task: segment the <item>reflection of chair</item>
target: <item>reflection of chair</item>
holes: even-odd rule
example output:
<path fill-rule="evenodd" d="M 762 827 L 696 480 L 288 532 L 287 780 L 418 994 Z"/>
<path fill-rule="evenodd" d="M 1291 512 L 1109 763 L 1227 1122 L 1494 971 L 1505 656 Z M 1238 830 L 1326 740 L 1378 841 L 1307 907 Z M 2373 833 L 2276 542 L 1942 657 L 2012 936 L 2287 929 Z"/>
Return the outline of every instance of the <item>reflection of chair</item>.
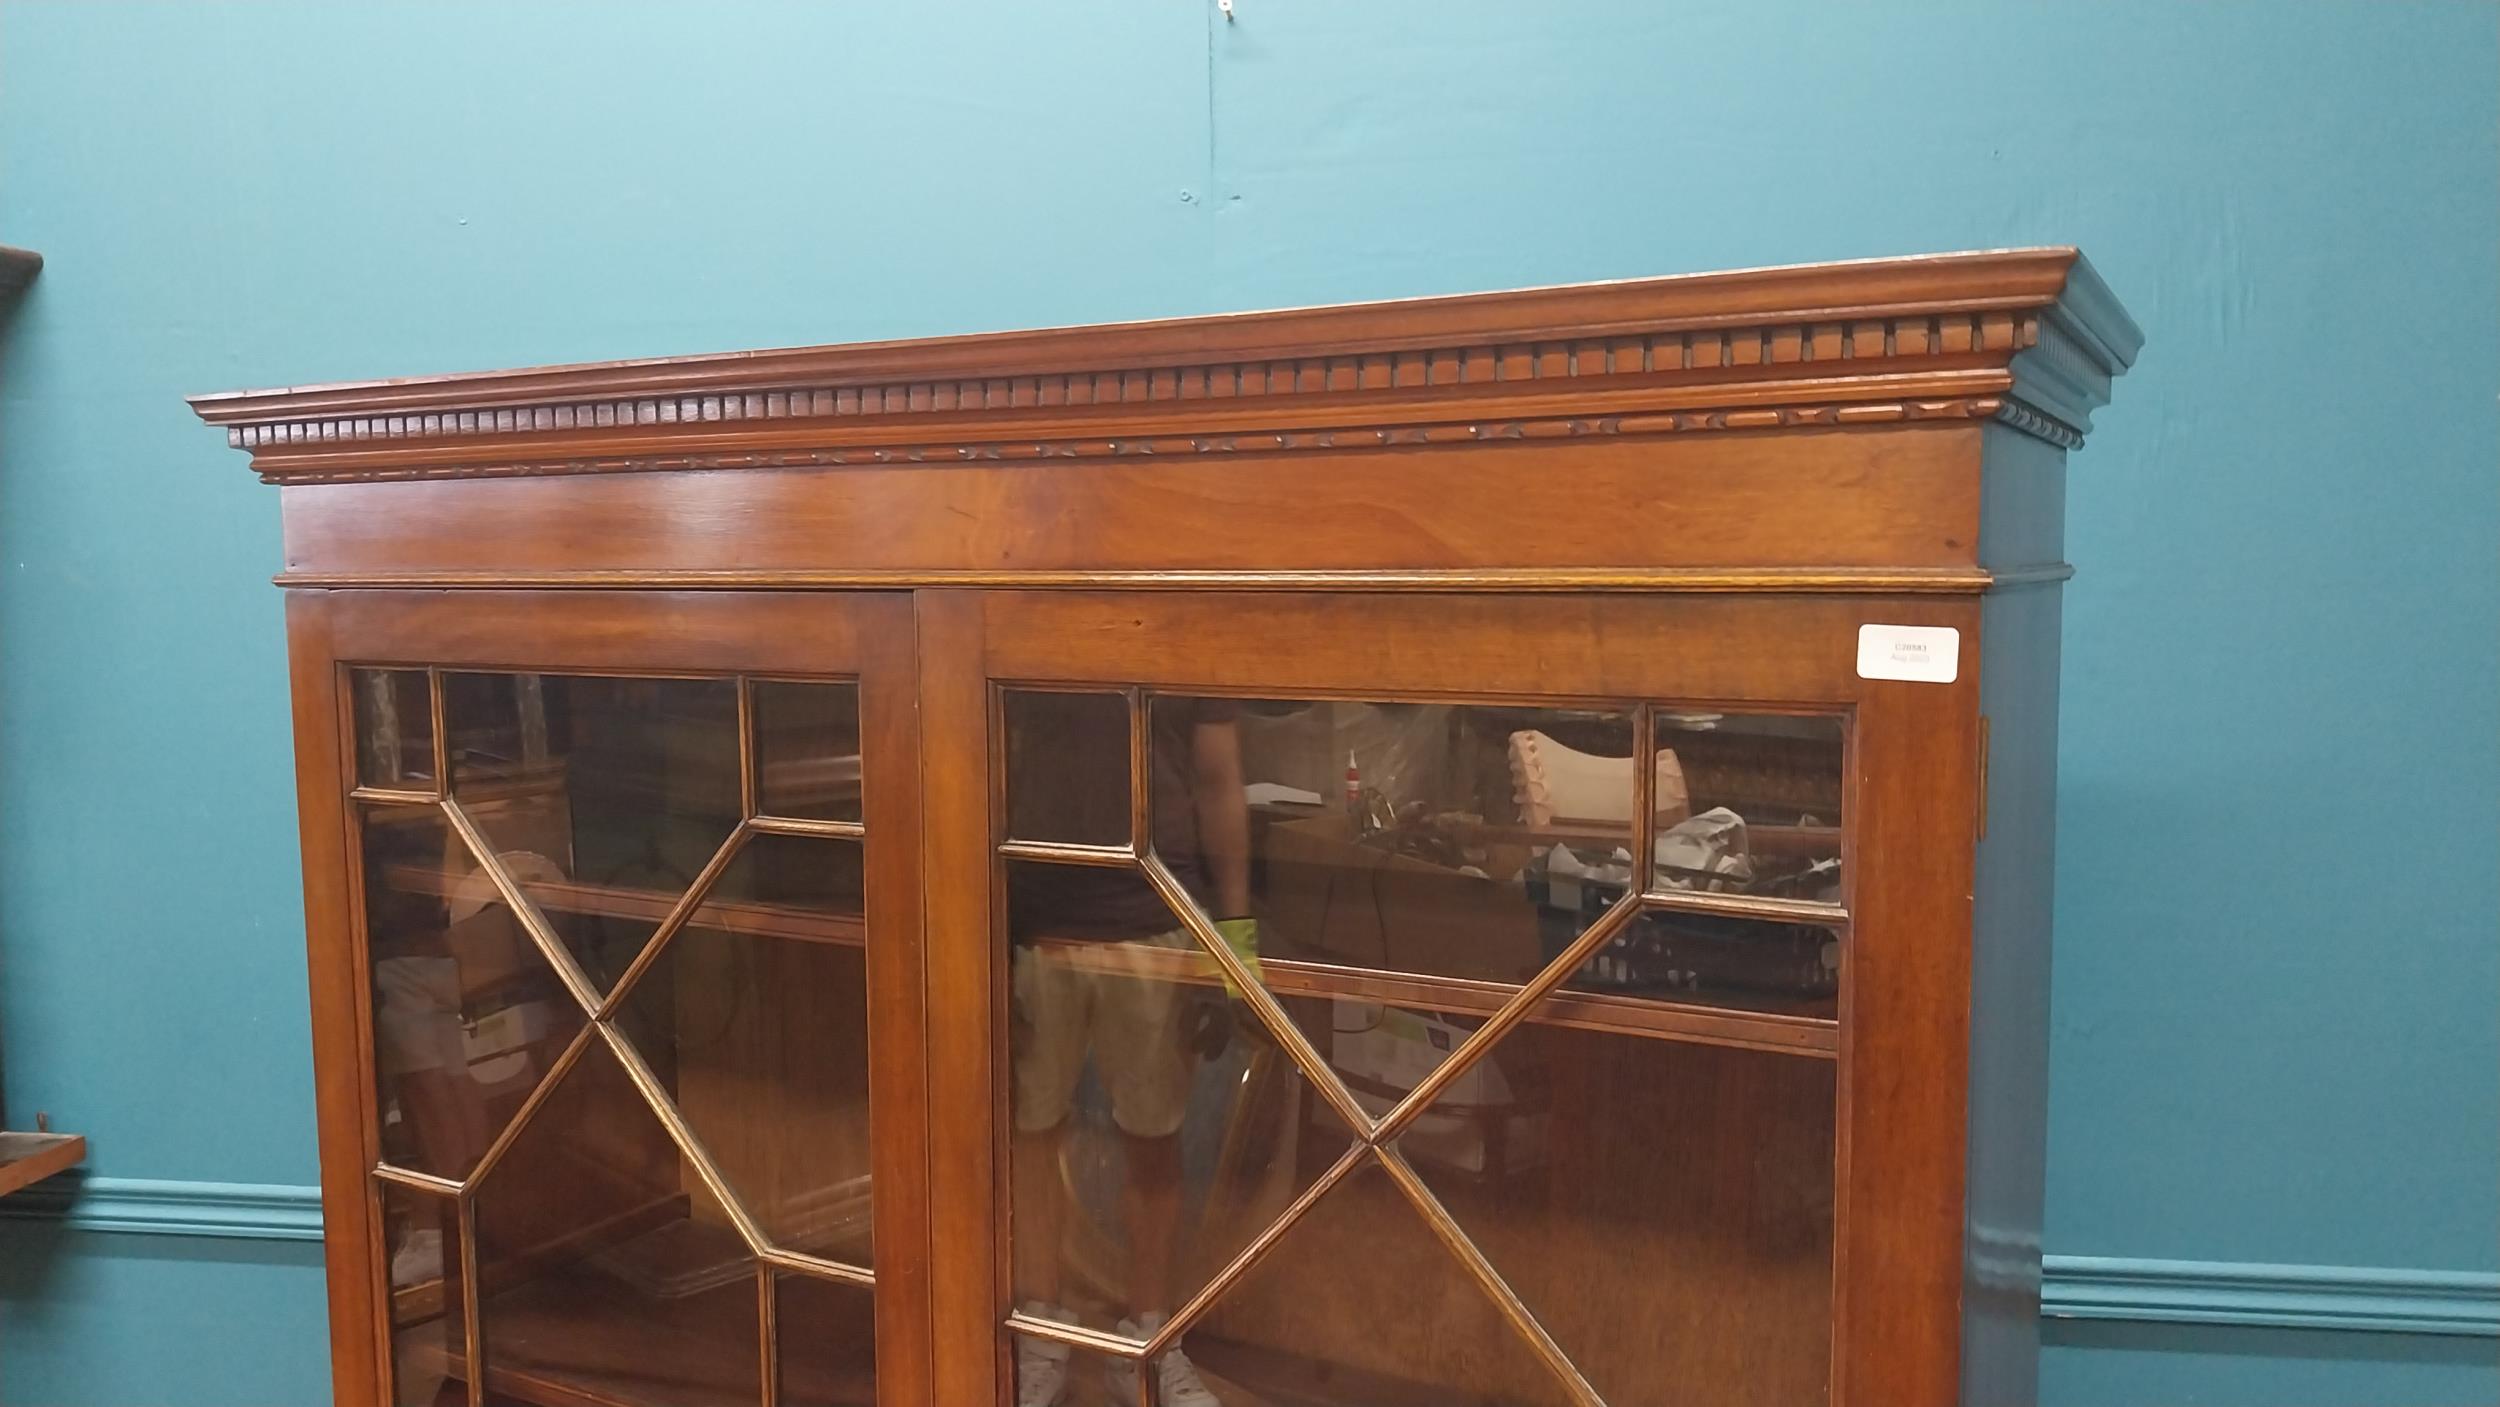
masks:
<path fill-rule="evenodd" d="M 1578 824 L 1629 825 L 1633 796 L 1633 758 L 1591 755 L 1569 747 L 1540 731 L 1524 730 L 1510 734 L 1508 753 L 1516 798 L 1525 824 L 1535 827 Z M 1657 755 L 1652 810 L 1670 822 L 1682 819 L 1689 811 L 1688 793 L 1681 767 L 1674 752 L 1661 749 Z"/>
<path fill-rule="evenodd" d="M 1486 1055 L 1441 1091 L 1401 1136 L 1400 1146 L 1414 1162 L 1434 1165 L 1472 1181 L 1494 1185 L 1543 1170 L 1548 1105 L 1546 1073 L 1530 1048 L 1509 1042 Z M 1477 1028 L 1475 1020 L 1395 1007 L 1365 1007 L 1340 1002 L 1338 1013 L 1370 1011 L 1368 1023 L 1355 1029 L 1335 1028 L 1327 1058 L 1358 1104 L 1375 1119 L 1388 1115 Z"/>
<path fill-rule="evenodd" d="M 1222 1268 L 1220 1263 L 1201 1264 L 1200 1247 L 1228 1255 L 1277 1218 L 1316 1169 L 1302 1167 L 1303 1153 L 1298 1138 L 1309 1087 L 1279 1047 L 1265 1038 L 1247 1040 L 1248 1053 L 1211 1179 L 1199 1247 L 1191 1248 L 1190 1263 L 1203 1280 Z M 1255 1022 L 1246 1022 L 1245 1033 L 1255 1030 Z"/>
<path fill-rule="evenodd" d="M 557 995 L 544 973 L 543 962 L 488 875 L 481 868 L 456 882 L 447 897 L 448 941 L 459 966 L 469 1074 L 489 1101 L 517 1101 L 527 1095 L 556 1053 L 547 1003 Z M 564 875 L 554 862 L 534 852 L 505 851 L 497 862 L 514 882 L 524 888 L 562 882 Z"/>
<path fill-rule="evenodd" d="M 1235 1048 L 1245 1050 L 1238 1076 L 1225 1075 L 1220 1084 L 1201 1078 L 1192 1099 L 1222 1098 L 1228 1103 L 1219 1143 L 1202 1188 L 1184 1188 L 1185 1200 L 1196 1191 L 1197 1215 L 1184 1214 L 1177 1252 L 1180 1293 L 1185 1299 L 1212 1277 L 1251 1238 L 1276 1219 L 1319 1168 L 1303 1166 L 1297 1140 L 1303 1121 L 1305 1083 L 1281 1050 L 1265 1039 L 1241 1039 L 1237 1032 Z M 1110 1304 L 1128 1302 L 1126 1248 L 1098 1215 L 1079 1214 L 1066 1219 L 1058 1252 L 1070 1281 Z M 1065 1206 L 1090 1209 L 1117 1192 L 1114 1146 L 1096 1135 L 1109 1125 L 1106 1105 L 1101 1126 L 1089 1129 L 1081 1119 L 1075 1126 L 1081 1134 L 1060 1144 L 1058 1177 Z M 1234 1063 L 1228 1058 L 1214 1063 L 1219 1073 Z"/>

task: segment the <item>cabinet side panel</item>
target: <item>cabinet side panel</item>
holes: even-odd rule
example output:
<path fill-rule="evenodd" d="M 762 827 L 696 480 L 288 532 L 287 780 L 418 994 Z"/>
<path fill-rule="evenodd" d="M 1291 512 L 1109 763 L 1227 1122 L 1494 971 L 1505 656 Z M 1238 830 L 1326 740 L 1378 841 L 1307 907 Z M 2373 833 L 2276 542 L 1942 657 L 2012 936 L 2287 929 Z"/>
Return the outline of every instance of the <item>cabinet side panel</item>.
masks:
<path fill-rule="evenodd" d="M 343 1405 L 387 1401 L 377 1352 L 376 1268 L 380 1255 L 367 1182 L 373 1155 L 367 1144 L 369 1086 L 364 1077 L 361 965 L 354 941 L 344 805 L 344 728 L 327 592 L 289 592 L 286 605 L 307 949 L 334 1400 Z"/>
<path fill-rule="evenodd" d="M 1968 1194 L 1963 1319 L 1965 1366 L 1962 1401 L 1972 1407 L 2032 1403 L 2037 1393 L 2041 1235 L 2044 1178 L 2061 588 L 2051 582 L 1991 593 L 1982 603 L 1982 707 L 1989 733 L 1985 834 L 1978 848 L 1974 922 Z"/>
<path fill-rule="evenodd" d="M 1992 424 L 1984 430 L 1981 478 L 1979 563 L 2004 574 L 2063 565 L 2066 467 L 2064 450 L 2001 424 Z"/>

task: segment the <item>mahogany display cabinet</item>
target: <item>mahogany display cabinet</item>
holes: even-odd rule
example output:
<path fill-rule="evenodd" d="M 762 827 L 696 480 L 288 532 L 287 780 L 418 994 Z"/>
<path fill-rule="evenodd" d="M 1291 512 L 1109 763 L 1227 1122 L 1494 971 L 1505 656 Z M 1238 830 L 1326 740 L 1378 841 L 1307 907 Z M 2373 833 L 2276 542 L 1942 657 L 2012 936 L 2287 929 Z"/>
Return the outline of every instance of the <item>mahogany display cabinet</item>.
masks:
<path fill-rule="evenodd" d="M 195 399 L 281 497 L 336 1396 L 408 1407 L 1571 1404 L 2014 1405 L 2035 1399 L 2064 463 L 2141 339 L 2086 261 L 2047 248 L 1812 266 L 1232 316 L 316 386 Z"/>

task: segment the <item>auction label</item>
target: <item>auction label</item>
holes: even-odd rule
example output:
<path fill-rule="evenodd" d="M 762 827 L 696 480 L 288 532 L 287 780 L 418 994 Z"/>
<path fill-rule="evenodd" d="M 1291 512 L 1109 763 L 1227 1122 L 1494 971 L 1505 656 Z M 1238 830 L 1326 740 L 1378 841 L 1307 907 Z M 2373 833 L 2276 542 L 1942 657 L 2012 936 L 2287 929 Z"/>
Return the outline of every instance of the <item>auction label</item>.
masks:
<path fill-rule="evenodd" d="M 1946 684 L 1954 682 L 1958 675 L 1959 631 L 1953 627 L 1862 624 L 1858 637 L 1857 674 L 1864 679 Z"/>

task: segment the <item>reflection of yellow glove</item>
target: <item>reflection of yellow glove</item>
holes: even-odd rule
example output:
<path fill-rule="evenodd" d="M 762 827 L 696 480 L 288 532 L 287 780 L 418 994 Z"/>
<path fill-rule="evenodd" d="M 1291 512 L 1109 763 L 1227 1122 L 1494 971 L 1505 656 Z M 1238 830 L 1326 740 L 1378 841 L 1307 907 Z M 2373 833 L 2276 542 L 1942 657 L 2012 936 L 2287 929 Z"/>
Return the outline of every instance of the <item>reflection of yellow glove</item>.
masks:
<path fill-rule="evenodd" d="M 1258 921 L 1252 917 L 1241 917 L 1215 921 L 1214 927 L 1225 943 L 1254 979 L 1264 980 L 1259 955 L 1258 937 L 1259 933 Z M 1242 996 L 1228 977 L 1225 981 L 1227 993 L 1236 998 Z"/>

